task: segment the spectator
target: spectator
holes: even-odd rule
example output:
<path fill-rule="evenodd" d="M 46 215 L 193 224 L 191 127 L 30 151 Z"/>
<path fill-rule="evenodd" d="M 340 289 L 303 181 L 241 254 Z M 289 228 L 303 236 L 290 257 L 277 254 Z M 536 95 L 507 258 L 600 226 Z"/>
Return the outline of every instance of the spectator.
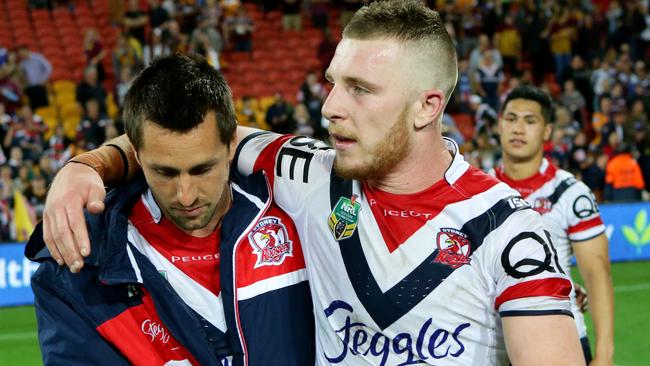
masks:
<path fill-rule="evenodd" d="M 195 48 L 194 51 L 196 54 L 200 55 L 206 59 L 210 65 L 214 67 L 216 70 L 220 70 L 221 68 L 219 57 L 219 53 L 217 51 L 214 47 L 208 36 L 204 33 L 198 33 L 197 35 Z"/>
<path fill-rule="evenodd" d="M 613 113 L 613 117 L 611 121 L 606 124 L 602 129 L 603 136 L 608 136 L 611 134 L 615 134 L 617 138 L 615 139 L 620 143 L 624 143 L 631 146 L 634 146 L 636 132 L 635 134 L 634 126 L 633 126 L 628 119 L 627 113 L 624 111 L 618 111 Z"/>
<path fill-rule="evenodd" d="M 640 146 L 644 142 L 647 135 L 649 134 L 650 124 L 646 110 L 642 100 L 640 99 L 635 99 L 632 103 L 631 110 L 629 114 L 628 122 L 626 122 L 626 125 L 631 126 L 630 127 L 634 134 L 634 145 Z M 640 147 L 638 151 L 643 151 Z"/>
<path fill-rule="evenodd" d="M 499 110 L 499 96 L 501 92 L 501 84 L 505 78 L 502 68 L 494 62 L 493 56 L 493 52 L 485 51 L 474 76 L 475 84 L 475 89 L 479 95 L 483 98 L 483 101 L 495 110 Z"/>
<path fill-rule="evenodd" d="M 636 90 L 638 86 L 643 90 L 642 94 L 650 90 L 650 75 L 648 75 L 646 67 L 646 63 L 642 60 L 638 60 L 635 64 L 634 71 L 630 79 L 628 95 L 632 96 L 636 96 Z"/>
<path fill-rule="evenodd" d="M 595 133 L 595 136 L 592 142 L 592 144 L 596 146 L 601 144 L 602 140 L 602 129 L 611 119 L 611 98 L 609 94 L 602 94 L 599 99 L 599 107 L 597 111 L 592 115 L 592 128 Z"/>
<path fill-rule="evenodd" d="M 593 90 L 590 79 L 591 79 L 591 72 L 587 67 L 583 59 L 580 55 L 574 55 L 571 59 L 569 66 L 565 71 L 563 76 L 563 80 L 567 80 L 571 79 L 573 81 L 575 89 L 582 95 L 586 103 L 585 105 L 588 111 L 593 111 Z"/>
<path fill-rule="evenodd" d="M 142 48 L 138 41 L 127 33 L 121 33 L 118 35 L 116 47 L 113 52 L 113 66 L 115 75 L 121 75 L 122 69 L 128 68 L 134 72 L 139 71 L 142 66 Z"/>
<path fill-rule="evenodd" d="M 116 85 L 116 100 L 120 108 L 122 108 L 124 104 L 124 100 L 131 84 L 133 80 L 134 76 L 130 68 L 122 68 L 119 80 Z"/>
<path fill-rule="evenodd" d="M 19 112 L 15 121 L 11 125 L 5 137 L 4 144 L 5 148 L 19 147 L 26 160 L 37 160 L 42 152 L 43 146 L 43 134 L 47 131 L 47 127 L 40 116 L 34 114 L 29 105 L 24 105 Z"/>
<path fill-rule="evenodd" d="M 11 172 L 11 179 L 17 178 L 20 167 L 25 164 L 23 157 L 23 150 L 18 146 L 13 146 L 10 150 L 9 160 L 6 162 L 9 167 Z"/>
<path fill-rule="evenodd" d="M 5 149 L 4 142 L 6 137 L 10 130 L 10 127 L 13 122 L 13 118 L 10 114 L 6 113 L 5 106 L 3 103 L 0 103 L 0 142 L 2 142 L 2 147 L 0 150 L 2 153 L 0 157 L 0 165 L 5 163 Z"/>
<path fill-rule="evenodd" d="M 314 137 L 315 133 L 315 124 L 312 120 L 307 107 L 304 104 L 300 103 L 295 106 L 293 116 L 293 120 L 295 123 L 295 129 L 291 132 L 294 134 L 303 136 Z"/>
<path fill-rule="evenodd" d="M 86 102 L 86 114 L 80 123 L 77 128 L 78 135 L 85 141 L 85 145 L 80 146 L 86 150 L 90 150 L 99 147 L 105 141 L 106 137 L 105 127 L 113 122 L 108 119 L 104 118 L 100 115 L 99 102 L 95 99 L 88 99 Z"/>
<path fill-rule="evenodd" d="M 610 63 L 606 60 L 603 60 L 599 65 L 599 66 L 592 74 L 591 78 L 591 82 L 594 93 L 594 97 L 598 99 L 594 100 L 597 106 L 599 101 L 600 96 L 609 92 L 614 81 L 613 74 L 614 73 Z"/>
<path fill-rule="evenodd" d="M 72 141 L 66 136 L 64 128 L 62 125 L 57 125 L 53 134 L 48 141 L 48 155 L 52 160 L 57 170 L 62 167 L 70 156 L 65 156 L 65 151 Z"/>
<path fill-rule="evenodd" d="M 242 104 L 241 108 L 237 112 L 238 116 L 241 116 L 240 122 L 245 124 L 245 125 L 258 128 L 258 123 L 256 113 L 256 109 L 253 105 L 253 100 L 254 100 L 251 96 L 245 95 L 242 99 Z"/>
<path fill-rule="evenodd" d="M 175 20 L 171 20 L 168 24 L 167 32 L 163 34 L 163 43 L 167 46 L 171 53 L 183 53 L 187 52 L 189 46 L 188 43 L 188 37 L 181 31 L 179 23 Z"/>
<path fill-rule="evenodd" d="M 0 101 L 5 107 L 5 111 L 11 114 L 14 114 L 21 104 L 21 100 L 22 94 L 18 85 L 13 76 L 13 69 L 16 67 L 9 61 L 8 61 L 0 66 Z M 11 56 L 7 53 L 7 59 Z"/>
<path fill-rule="evenodd" d="M 308 71 L 306 78 L 299 90 L 297 97 L 297 101 L 304 104 L 308 109 L 312 121 L 320 121 L 322 117 L 321 111 L 324 101 L 327 96 L 327 92 L 323 84 L 318 79 L 318 75 L 313 71 Z"/>
<path fill-rule="evenodd" d="M 557 83 L 563 83 L 562 78 L 564 71 L 568 66 L 572 55 L 571 43 L 575 36 L 575 30 L 572 23 L 571 14 L 567 6 L 559 6 L 555 12 L 542 36 L 550 38 L 550 47 L 553 57 L 555 65 L 555 74 Z"/>
<path fill-rule="evenodd" d="M 309 11 L 311 15 L 312 21 L 312 25 L 316 28 L 326 31 L 328 29 L 329 21 L 330 5 L 330 0 L 310 0 L 310 6 Z"/>
<path fill-rule="evenodd" d="M 171 18 L 168 12 L 161 4 L 161 0 L 148 0 L 149 6 L 148 14 L 149 22 L 149 26 L 153 29 L 166 29 L 167 25 Z"/>
<path fill-rule="evenodd" d="M 582 116 L 581 115 L 582 109 L 586 107 L 586 102 L 584 97 L 575 87 L 575 82 L 571 79 L 567 79 L 564 83 L 563 91 L 559 99 L 560 103 L 569 109 L 573 116 L 573 117 L 581 120 Z"/>
<path fill-rule="evenodd" d="M 514 15 L 510 14 L 506 14 L 503 20 L 503 24 L 497 32 L 496 37 L 497 41 L 495 42 L 498 46 L 503 59 L 503 65 L 505 73 L 509 75 L 513 74 L 517 70 L 517 66 L 521 53 L 521 37 L 518 30 L 515 25 Z"/>
<path fill-rule="evenodd" d="M 636 160 L 632 157 L 630 145 L 621 144 L 620 148 L 616 155 L 607 163 L 606 172 L 605 200 L 612 201 L 636 201 L 641 200 L 643 190 L 645 185 L 640 167 Z"/>
<path fill-rule="evenodd" d="M 36 52 L 32 52 L 25 46 L 21 46 L 18 52 L 19 66 L 26 83 L 25 93 L 28 97 L 31 108 L 35 110 L 40 107 L 49 106 L 46 84 L 49 80 L 52 71 L 52 67 L 48 60 L 41 54 Z"/>
<path fill-rule="evenodd" d="M 495 134 L 494 129 L 496 123 L 498 119 L 498 115 L 496 111 L 490 106 L 486 103 L 483 102 L 481 97 L 477 95 L 472 95 L 470 98 L 470 110 L 474 113 L 475 131 L 484 131 L 487 135 L 492 137 Z M 497 140 L 494 140 L 495 145 Z"/>
<path fill-rule="evenodd" d="M 602 201 L 604 198 L 605 180 L 606 174 L 605 172 L 608 161 L 608 156 L 604 154 L 590 153 L 588 156 L 586 161 L 582 179 L 585 184 L 592 190 L 598 201 Z"/>
<path fill-rule="evenodd" d="M 91 28 L 86 31 L 84 38 L 84 52 L 86 59 L 86 66 L 91 66 L 95 68 L 97 72 L 97 79 L 102 83 L 106 78 L 106 76 L 103 63 L 106 53 L 100 40 L 96 29 Z"/>
<path fill-rule="evenodd" d="M 624 93 L 624 87 L 619 81 L 613 84 L 611 91 L 611 113 L 625 112 L 627 109 L 627 104 L 626 99 Z"/>
<path fill-rule="evenodd" d="M 153 59 L 163 56 L 171 54 L 168 46 L 163 43 L 162 31 L 159 27 L 152 30 L 152 38 L 151 43 L 147 44 L 143 47 L 143 63 L 145 66 L 150 64 Z M 130 69 L 126 68 L 122 70 L 128 70 L 128 73 L 130 73 Z"/>
<path fill-rule="evenodd" d="M 336 50 L 337 43 L 332 37 L 331 30 L 328 28 L 326 28 L 323 33 L 324 35 L 323 39 L 318 46 L 317 55 L 321 65 L 321 69 L 323 73 L 328 68 Z"/>
<path fill-rule="evenodd" d="M 493 48 L 489 39 L 486 35 L 482 34 L 478 38 L 478 43 L 477 47 L 472 50 L 469 57 L 469 72 L 473 79 L 476 72 L 485 53 L 491 53 L 493 62 L 495 64 L 499 67 L 503 67 L 503 62 L 502 57 L 499 51 Z"/>
<path fill-rule="evenodd" d="M 588 165 L 588 142 L 586 134 L 582 131 L 578 131 L 573 141 L 573 143 L 570 149 L 569 162 L 569 170 L 573 172 L 578 172 L 582 174 Z M 594 188 L 590 186 L 593 189 Z"/>
<path fill-rule="evenodd" d="M 286 101 L 280 93 L 276 93 L 274 101 L 269 107 L 266 113 L 265 120 L 266 124 L 270 127 L 271 131 L 281 134 L 286 134 L 291 132 L 295 129 L 292 117 L 293 113 L 291 105 Z"/>
<path fill-rule="evenodd" d="M 242 7 L 240 0 L 221 0 L 221 8 L 223 9 L 225 18 L 227 18 L 235 16 Z"/>
<path fill-rule="evenodd" d="M 127 10 L 124 14 L 123 21 L 124 26 L 127 32 L 132 36 L 142 45 L 146 43 L 145 34 L 145 28 L 149 20 L 147 16 L 144 12 L 139 9 L 139 0 L 128 0 Z"/>
<path fill-rule="evenodd" d="M 223 45 L 223 40 L 220 33 L 217 31 L 216 24 L 212 19 L 202 15 L 199 19 L 197 28 L 192 33 L 189 46 L 190 52 L 194 52 L 199 54 L 203 54 L 201 52 L 197 52 L 197 48 L 205 48 L 204 42 L 206 37 L 210 47 L 218 54 L 222 53 Z"/>
<path fill-rule="evenodd" d="M 460 59 L 458 62 L 458 81 L 456 86 L 455 91 L 457 97 L 457 101 L 461 104 L 460 109 L 465 110 L 468 106 L 470 97 L 472 93 L 472 78 L 469 74 L 469 64 L 468 60 L 464 59 Z"/>
<path fill-rule="evenodd" d="M 39 176 L 43 177 L 47 186 L 53 179 L 55 174 L 58 167 L 55 162 L 53 162 L 48 155 L 42 154 L 38 162 L 38 168 Z"/>
<path fill-rule="evenodd" d="M 40 175 L 34 175 L 30 180 L 29 185 L 25 191 L 25 197 L 28 201 L 34 210 L 35 215 L 37 220 L 41 220 L 47 192 L 47 183 L 44 177 Z"/>
<path fill-rule="evenodd" d="M 102 83 L 98 79 L 97 70 L 92 66 L 88 66 L 84 71 L 84 78 L 78 85 L 76 89 L 76 100 L 79 104 L 80 108 L 86 113 L 88 113 L 85 107 L 87 104 L 88 100 L 93 99 L 99 103 L 99 111 L 101 115 L 107 115 L 107 110 L 106 101 L 107 93 Z"/>
<path fill-rule="evenodd" d="M 245 7 L 239 7 L 235 16 L 227 18 L 223 25 L 224 27 L 224 32 L 227 42 L 234 46 L 234 51 L 245 52 L 252 52 L 252 33 L 254 29 L 253 21 L 248 14 Z"/>
<path fill-rule="evenodd" d="M 284 31 L 294 30 L 299 32 L 302 28 L 301 5 L 301 0 L 282 0 L 281 6 L 282 14 L 282 25 Z"/>

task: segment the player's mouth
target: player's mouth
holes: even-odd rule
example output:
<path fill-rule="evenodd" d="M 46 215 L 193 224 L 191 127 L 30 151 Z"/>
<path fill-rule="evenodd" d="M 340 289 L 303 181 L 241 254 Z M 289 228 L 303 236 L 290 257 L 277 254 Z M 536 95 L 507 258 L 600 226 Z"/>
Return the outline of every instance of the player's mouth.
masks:
<path fill-rule="evenodd" d="M 521 147 L 526 145 L 528 143 L 524 140 L 520 139 L 510 139 L 509 142 L 510 145 L 514 147 Z"/>
<path fill-rule="evenodd" d="M 179 213 L 183 216 L 188 218 L 192 218 L 200 216 L 204 207 L 202 204 L 201 206 L 197 206 L 188 208 L 173 208 Z"/>
<path fill-rule="evenodd" d="M 342 135 L 336 134 L 334 133 L 330 135 L 330 136 L 335 149 L 340 150 L 349 148 L 358 142 L 354 139 L 348 138 Z"/>

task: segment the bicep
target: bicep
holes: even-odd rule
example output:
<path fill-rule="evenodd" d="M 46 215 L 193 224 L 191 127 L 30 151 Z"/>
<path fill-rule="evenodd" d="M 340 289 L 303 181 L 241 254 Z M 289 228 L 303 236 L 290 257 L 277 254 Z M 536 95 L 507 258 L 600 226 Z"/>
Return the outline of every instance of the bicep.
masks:
<path fill-rule="evenodd" d="M 510 316 L 502 318 L 504 337 L 508 355 L 513 366 L 523 365 L 527 366 L 560 365 L 585 365 L 584 359 L 574 320 L 570 317 L 565 315 L 543 315 L 539 316 Z"/>
<path fill-rule="evenodd" d="M 606 234 L 602 234 L 594 238 L 588 240 L 576 242 L 572 242 L 572 246 L 580 272 L 596 269 L 608 267 L 610 263 L 608 249 L 608 240 Z"/>

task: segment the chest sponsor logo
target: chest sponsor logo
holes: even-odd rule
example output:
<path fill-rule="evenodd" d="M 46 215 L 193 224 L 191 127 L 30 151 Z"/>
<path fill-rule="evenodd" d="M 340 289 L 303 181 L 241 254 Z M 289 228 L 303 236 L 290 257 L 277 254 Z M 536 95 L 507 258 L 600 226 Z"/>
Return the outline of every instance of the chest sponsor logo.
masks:
<path fill-rule="evenodd" d="M 270 216 L 260 219 L 249 235 L 249 242 L 258 258 L 254 268 L 258 268 L 262 266 L 278 265 L 282 264 L 286 257 L 292 256 L 293 250 L 292 241 L 289 239 L 287 230 L 280 218 Z"/>
<path fill-rule="evenodd" d="M 466 350 L 461 338 L 461 332 L 470 327 L 470 323 L 462 323 L 451 329 L 435 328 L 432 317 L 428 319 L 417 329 L 412 329 L 408 332 L 399 333 L 392 338 L 372 329 L 362 322 L 355 320 L 353 307 L 344 301 L 336 300 L 325 310 L 325 315 L 329 318 L 336 314 L 337 320 L 345 314 L 344 323 L 338 329 L 334 330 L 342 340 L 342 346 L 339 351 L 327 350 L 324 355 L 331 364 L 337 364 L 355 355 L 361 355 L 366 358 L 373 360 L 373 364 L 380 366 L 395 365 L 394 361 L 388 359 L 397 357 L 403 361 L 398 365 L 409 365 L 425 363 L 432 363 L 427 359 L 459 358 Z"/>
<path fill-rule="evenodd" d="M 170 336 L 168 332 L 162 324 L 153 321 L 149 319 L 142 322 L 141 328 L 142 332 L 150 337 L 150 341 L 153 342 L 157 340 L 165 344 L 169 343 Z"/>
<path fill-rule="evenodd" d="M 458 230 L 451 228 L 441 228 L 439 233 L 437 235 L 437 241 L 438 253 L 434 261 L 435 262 L 447 265 L 454 269 L 458 268 L 463 265 L 470 263 L 471 246 L 466 234 Z"/>
<path fill-rule="evenodd" d="M 352 236 L 357 226 L 359 212 L 362 206 L 356 201 L 358 196 L 354 194 L 351 198 L 341 197 L 332 211 L 328 220 L 328 225 L 333 235 L 335 240 L 339 241 L 340 240 L 346 239 Z"/>

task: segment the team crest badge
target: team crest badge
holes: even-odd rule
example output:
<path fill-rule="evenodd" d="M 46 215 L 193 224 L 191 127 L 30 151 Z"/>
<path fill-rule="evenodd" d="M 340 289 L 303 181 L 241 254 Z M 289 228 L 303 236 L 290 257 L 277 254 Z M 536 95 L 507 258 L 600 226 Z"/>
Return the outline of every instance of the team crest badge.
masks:
<path fill-rule="evenodd" d="M 533 205 L 533 209 L 538 212 L 538 213 L 543 214 L 550 212 L 552 208 L 552 204 L 550 200 L 547 198 L 543 197 L 539 197 L 537 198 L 536 198 Z"/>
<path fill-rule="evenodd" d="M 258 260 L 254 267 L 255 268 L 272 265 L 280 265 L 286 257 L 291 257 L 293 251 L 292 242 L 289 238 L 286 228 L 279 218 L 270 216 L 260 219 L 249 235 L 249 241 L 254 250 L 254 252 L 257 256 Z"/>
<path fill-rule="evenodd" d="M 335 240 L 339 241 L 340 240 L 346 239 L 352 236 L 357 226 L 358 216 L 361 206 L 357 201 L 358 196 L 354 194 L 351 198 L 341 197 L 332 211 L 328 220 L 328 225 L 333 235 Z"/>
<path fill-rule="evenodd" d="M 458 230 L 451 228 L 441 228 L 440 232 L 437 235 L 437 240 L 438 254 L 434 260 L 435 262 L 447 265 L 454 269 L 458 268 L 463 265 L 470 263 L 471 246 L 466 234 Z"/>

